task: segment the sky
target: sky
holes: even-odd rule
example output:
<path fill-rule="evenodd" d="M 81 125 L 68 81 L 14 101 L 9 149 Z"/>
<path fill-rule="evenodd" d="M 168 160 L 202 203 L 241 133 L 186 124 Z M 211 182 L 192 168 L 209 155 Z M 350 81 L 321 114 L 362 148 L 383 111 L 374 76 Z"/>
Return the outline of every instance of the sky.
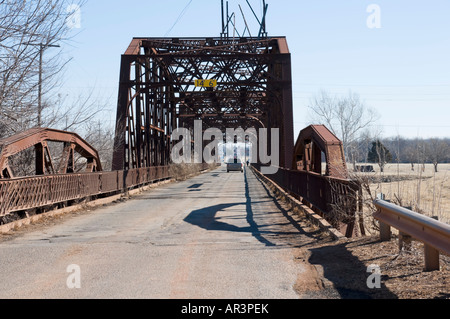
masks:
<path fill-rule="evenodd" d="M 276 0 L 265 0 L 268 5 L 267 20 L 267 31 L 269 36 L 285 36 L 291 53 L 292 65 L 294 123 L 294 135 L 311 123 L 308 108 L 310 100 L 322 90 L 342 97 L 350 92 L 357 93 L 367 106 L 376 110 L 380 118 L 371 128 L 385 137 L 401 136 L 408 138 L 450 137 L 450 0 L 316 0 L 312 1 Z M 65 72 L 64 85 L 58 90 L 69 98 L 94 92 L 94 96 L 106 103 L 110 111 L 103 115 L 102 122 L 114 125 L 117 101 L 120 59 L 133 37 L 219 37 L 221 30 L 221 9 L 220 0 L 136 0 L 118 1 L 88 0 L 80 12 L 80 28 L 71 29 L 72 39 L 61 44 L 61 48 L 68 57 L 72 58 Z M 258 29 L 256 21 L 245 0 L 229 0 L 230 13 L 235 11 L 237 28 L 241 34 L 244 29 L 244 23 L 240 13 L 239 4 L 243 10 L 251 31 L 255 34 Z M 249 0 L 258 16 L 262 16 L 262 0 Z"/>

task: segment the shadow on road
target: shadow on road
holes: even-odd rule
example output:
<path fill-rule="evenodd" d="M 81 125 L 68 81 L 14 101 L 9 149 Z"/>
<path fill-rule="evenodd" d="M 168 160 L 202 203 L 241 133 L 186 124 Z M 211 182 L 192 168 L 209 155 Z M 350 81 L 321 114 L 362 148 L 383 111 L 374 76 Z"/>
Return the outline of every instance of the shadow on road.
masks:
<path fill-rule="evenodd" d="M 339 243 L 328 240 L 323 241 L 317 240 L 320 235 L 321 231 L 305 230 L 273 196 L 269 188 L 255 176 L 255 181 L 261 183 L 264 192 L 256 193 L 252 199 L 248 177 L 251 172 L 247 171 L 244 176 L 245 180 L 245 201 L 214 205 L 192 211 L 183 221 L 207 230 L 238 232 L 244 232 L 251 233 L 253 237 L 266 246 L 270 246 L 300 248 L 309 251 L 309 264 L 320 265 L 323 270 L 324 277 L 333 284 L 333 290 L 337 292 L 342 299 L 394 299 L 398 298 L 381 282 L 381 288 L 368 289 L 367 278 L 372 274 L 367 272 L 366 265 L 350 252 L 346 247 L 347 243 Z M 258 203 L 264 204 L 273 203 L 286 219 L 286 223 L 267 225 L 255 222 L 255 215 L 271 213 L 266 211 L 261 212 Z M 245 205 L 245 218 L 248 226 L 238 226 L 222 221 L 218 214 L 231 208 Z M 224 217 L 229 219 L 244 218 L 243 216 Z"/>
<path fill-rule="evenodd" d="M 252 204 L 260 203 L 260 201 L 252 201 L 250 194 L 249 185 L 247 177 L 247 173 L 244 174 L 245 182 L 245 202 L 240 202 L 225 204 L 220 204 L 202 208 L 191 212 L 184 220 L 184 221 L 207 230 L 241 232 L 245 232 L 250 233 L 260 242 L 266 246 L 275 246 L 277 245 L 264 237 L 263 234 L 272 234 L 275 232 L 260 230 L 265 225 L 259 225 L 255 222 Z M 220 221 L 221 217 L 216 217 L 218 213 L 232 207 L 241 205 L 245 205 L 246 219 L 249 226 L 241 227 Z"/>
<path fill-rule="evenodd" d="M 348 243 L 339 243 L 331 241 L 322 242 L 314 240 L 311 244 L 301 245 L 301 247 L 308 250 L 309 257 L 308 262 L 313 265 L 319 265 L 323 270 L 323 276 L 332 283 L 335 291 L 339 294 L 339 298 L 346 299 L 397 299 L 397 296 L 386 287 L 383 282 L 383 274 L 381 274 L 381 284 L 380 288 L 369 289 L 367 285 L 367 280 L 371 273 L 368 273 L 366 265 L 350 252 L 347 247 Z M 308 232 L 303 229 L 296 220 L 293 219 L 275 198 L 274 203 L 283 214 L 289 222 L 297 228 L 299 232 L 313 239 L 317 238 L 318 232 Z M 258 178 L 257 178 L 269 196 L 272 196 L 269 188 Z"/>

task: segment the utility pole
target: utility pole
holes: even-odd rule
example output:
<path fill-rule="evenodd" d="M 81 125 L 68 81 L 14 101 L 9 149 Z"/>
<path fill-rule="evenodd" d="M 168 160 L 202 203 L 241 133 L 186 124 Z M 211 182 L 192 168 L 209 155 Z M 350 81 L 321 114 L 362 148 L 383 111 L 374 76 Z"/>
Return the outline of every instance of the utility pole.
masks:
<path fill-rule="evenodd" d="M 43 52 L 45 48 L 52 47 L 61 47 L 58 45 L 53 45 L 49 44 L 45 45 L 41 43 L 37 44 L 29 44 L 39 46 L 39 72 L 38 93 L 38 111 L 37 126 L 41 128 L 42 122 L 42 80 L 43 66 L 42 68 L 43 60 Z"/>

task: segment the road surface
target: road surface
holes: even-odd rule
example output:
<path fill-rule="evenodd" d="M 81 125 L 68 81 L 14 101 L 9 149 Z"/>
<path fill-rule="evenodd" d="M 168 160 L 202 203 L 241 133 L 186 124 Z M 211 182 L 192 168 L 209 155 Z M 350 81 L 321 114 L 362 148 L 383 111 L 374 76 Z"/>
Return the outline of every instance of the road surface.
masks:
<path fill-rule="evenodd" d="M 0 298 L 80 298 L 211 299 L 288 299 L 305 297 L 294 288 L 299 285 L 317 284 L 316 275 L 307 261 L 299 258 L 299 249 L 312 239 L 307 238 L 289 216 L 282 212 L 255 175 L 247 168 L 245 173 L 235 172 L 226 173 L 225 166 L 183 182 L 171 183 L 144 192 L 127 201 L 98 208 L 88 213 L 66 218 L 55 224 L 39 227 L 7 240 L 0 240 Z"/>

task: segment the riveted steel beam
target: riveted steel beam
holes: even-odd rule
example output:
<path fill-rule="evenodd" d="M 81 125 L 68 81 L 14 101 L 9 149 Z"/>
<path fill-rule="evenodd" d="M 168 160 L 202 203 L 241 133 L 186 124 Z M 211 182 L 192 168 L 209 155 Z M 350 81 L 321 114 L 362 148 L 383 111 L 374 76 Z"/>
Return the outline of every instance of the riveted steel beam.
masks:
<path fill-rule="evenodd" d="M 220 129 L 241 127 L 245 129 L 252 127 L 276 128 L 280 129 L 280 165 L 290 167 L 292 157 L 293 139 L 292 91 L 290 54 L 285 37 L 261 38 L 134 38 L 122 58 L 120 77 L 116 127 L 115 149 L 113 159 L 113 169 L 127 169 L 152 166 L 167 165 L 170 161 L 171 142 L 166 136 L 171 136 L 174 129 L 181 127 L 192 129 L 195 120 L 202 120 L 204 129 L 215 127 Z M 195 80 L 213 80 L 217 85 L 213 87 L 195 87 Z"/>
<path fill-rule="evenodd" d="M 58 130 L 46 128 L 34 128 L 4 139 L 0 140 L 1 151 L 0 154 L 0 178 L 10 178 L 14 177 L 14 168 L 10 166 L 10 159 L 17 154 L 33 147 L 35 148 L 35 175 L 54 174 L 56 171 L 50 153 L 48 142 L 63 142 L 66 146 L 62 156 L 64 163 L 60 168 L 59 173 L 64 173 L 73 172 L 73 156 L 74 152 L 85 158 L 88 164 L 86 168 L 87 172 L 101 171 L 102 168 L 98 153 L 95 149 L 78 135 L 74 133 Z"/>

